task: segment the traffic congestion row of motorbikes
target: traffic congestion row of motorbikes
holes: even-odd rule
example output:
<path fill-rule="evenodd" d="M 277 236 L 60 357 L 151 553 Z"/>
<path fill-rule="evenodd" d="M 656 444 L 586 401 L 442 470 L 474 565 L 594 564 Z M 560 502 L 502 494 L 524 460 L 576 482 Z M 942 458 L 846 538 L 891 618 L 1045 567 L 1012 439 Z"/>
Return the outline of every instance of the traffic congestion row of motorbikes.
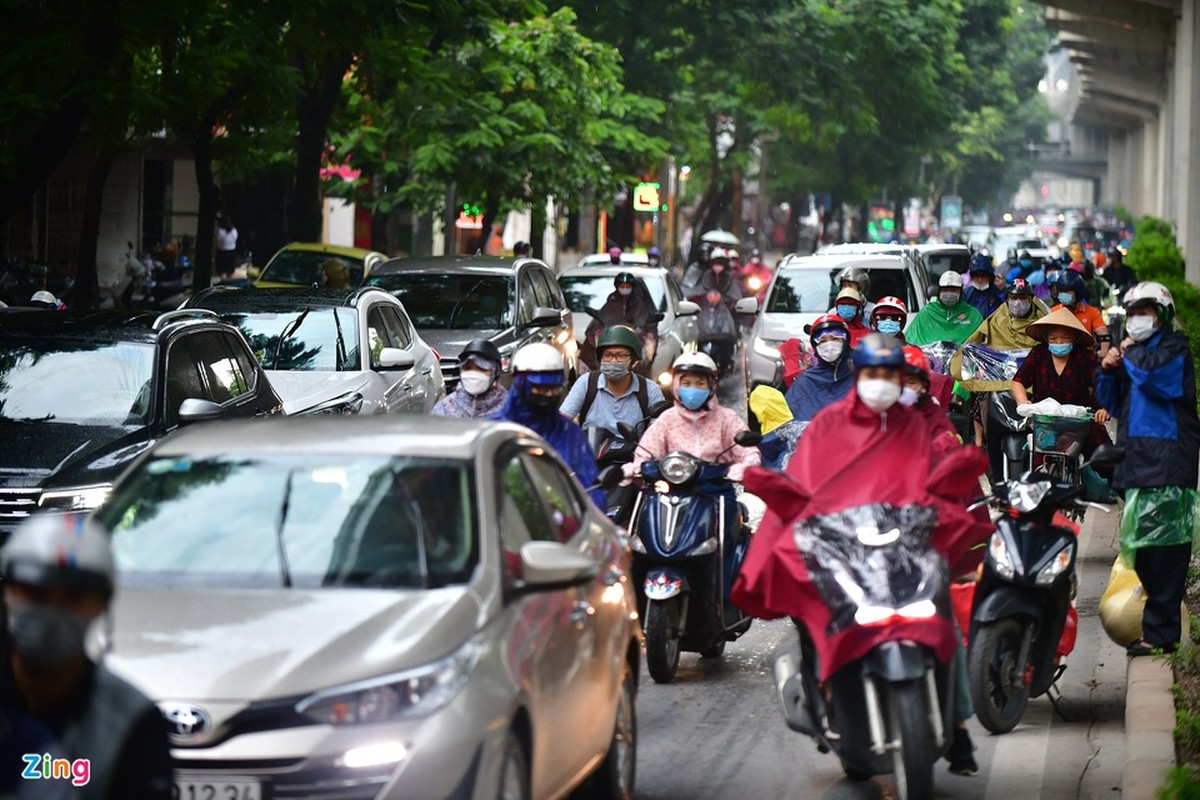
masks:
<path fill-rule="evenodd" d="M 969 510 L 992 506 L 994 525 L 976 581 L 955 584 L 944 560 L 930 545 L 935 511 L 919 506 L 864 505 L 796 522 L 794 538 L 819 597 L 811 618 L 797 619 L 798 644 L 782 648 L 774 662 L 775 687 L 788 727 L 813 738 L 821 752 L 833 752 L 852 781 L 891 772 L 901 798 L 932 797 L 934 763 L 946 753 L 951 741 L 954 680 L 967 680 L 977 719 L 992 733 L 1008 733 L 1020 722 L 1029 699 L 1050 693 L 1074 644 L 1077 540 L 1078 526 L 1071 519 L 1083 506 L 1105 507 L 1085 500 L 1080 471 L 1087 466 L 1113 466 L 1124 456 L 1120 448 L 1104 444 L 1083 464 L 1078 447 L 1037 446 L 1025 420 L 1025 431 L 1011 431 L 1010 456 L 988 495 L 976 498 Z M 597 443 L 598 460 L 609 491 L 609 515 L 628 529 L 650 676 L 658 683 L 671 682 L 683 651 L 714 659 L 750 628 L 752 619 L 728 600 L 752 534 L 746 512 L 722 464 L 703 462 L 681 451 L 645 463 L 633 485 L 617 486 L 613 468 L 633 460 L 642 431 L 668 404 L 662 404 L 636 428 L 621 423 L 620 434 Z M 842 640 L 839 652 L 856 654 L 837 663 L 822 663 L 813 633 Z M 967 676 L 955 675 L 953 650 L 942 645 L 965 633 Z M 1002 371 L 1016 368 L 994 352 L 975 356 Z M 736 439 L 743 447 L 757 444 L 762 436 L 746 431 Z M 945 473 L 931 477 L 930 485 L 948 478 Z M 951 622 L 957 609 L 961 635 Z"/>

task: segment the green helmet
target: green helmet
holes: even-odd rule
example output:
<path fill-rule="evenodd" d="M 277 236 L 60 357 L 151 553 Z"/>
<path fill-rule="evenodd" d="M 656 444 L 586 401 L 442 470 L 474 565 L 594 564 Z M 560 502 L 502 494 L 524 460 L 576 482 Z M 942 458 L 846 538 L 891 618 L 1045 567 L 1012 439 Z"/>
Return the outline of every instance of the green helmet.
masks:
<path fill-rule="evenodd" d="M 642 356 L 642 342 L 637 333 L 627 326 L 616 325 L 607 327 L 600 336 L 596 346 L 596 351 L 598 355 L 602 354 L 604 349 L 611 346 L 619 346 L 627 348 L 632 351 L 635 360 L 640 360 Z"/>

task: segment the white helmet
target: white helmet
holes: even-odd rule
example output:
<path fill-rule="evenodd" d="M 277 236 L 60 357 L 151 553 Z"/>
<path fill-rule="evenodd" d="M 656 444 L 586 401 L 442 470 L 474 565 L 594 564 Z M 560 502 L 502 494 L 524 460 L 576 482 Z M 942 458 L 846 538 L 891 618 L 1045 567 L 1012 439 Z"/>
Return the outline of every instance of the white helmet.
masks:
<path fill-rule="evenodd" d="M 548 372 L 558 371 L 565 374 L 565 364 L 561 352 L 551 345 L 543 342 L 537 342 L 523 346 L 515 352 L 511 364 L 513 373 Z"/>
<path fill-rule="evenodd" d="M 1163 284 L 1152 281 L 1144 281 L 1137 284 L 1126 292 L 1123 302 L 1123 306 L 1128 309 L 1138 306 L 1153 304 L 1159 307 L 1161 313 L 1168 320 L 1174 316 L 1174 302 L 1172 294 Z"/>
<path fill-rule="evenodd" d="M 57 306 L 59 301 L 51 292 L 44 290 L 39 290 L 33 294 L 30 300 L 31 303 L 42 304 L 52 307 Z"/>
<path fill-rule="evenodd" d="M 672 365 L 672 373 L 677 375 L 683 372 L 697 372 L 710 376 L 715 380 L 719 378 L 717 365 L 710 356 L 701 352 L 691 351 L 683 353 L 675 359 Z"/>
<path fill-rule="evenodd" d="M 728 257 L 732 260 L 740 260 L 740 253 L 734 248 L 729 248 L 727 252 Z"/>
<path fill-rule="evenodd" d="M 962 275 L 952 270 L 947 269 L 939 278 L 939 287 L 945 288 L 948 287 L 962 290 Z"/>
<path fill-rule="evenodd" d="M 115 569 L 108 536 L 103 526 L 84 514 L 38 513 L 21 523 L 0 553 L 0 573 L 7 580 L 34 586 L 57 586 L 94 591 L 107 596 L 113 593 Z"/>
<path fill-rule="evenodd" d="M 709 259 L 710 263 L 719 259 L 722 260 L 728 261 L 730 258 L 729 252 L 723 247 L 717 246 L 712 249 L 709 255 Z"/>

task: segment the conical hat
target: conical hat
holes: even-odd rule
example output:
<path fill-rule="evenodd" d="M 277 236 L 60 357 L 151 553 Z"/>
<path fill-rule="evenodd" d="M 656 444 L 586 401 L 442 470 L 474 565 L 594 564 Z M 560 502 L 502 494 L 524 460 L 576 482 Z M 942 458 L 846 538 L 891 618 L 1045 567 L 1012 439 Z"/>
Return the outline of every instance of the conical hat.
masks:
<path fill-rule="evenodd" d="M 1028 325 L 1026 329 L 1027 335 L 1040 342 L 1046 342 L 1050 327 L 1060 327 L 1069 329 L 1077 333 L 1077 341 L 1084 341 L 1089 348 L 1095 343 L 1092 336 L 1069 309 L 1064 307 L 1056 310 Z"/>

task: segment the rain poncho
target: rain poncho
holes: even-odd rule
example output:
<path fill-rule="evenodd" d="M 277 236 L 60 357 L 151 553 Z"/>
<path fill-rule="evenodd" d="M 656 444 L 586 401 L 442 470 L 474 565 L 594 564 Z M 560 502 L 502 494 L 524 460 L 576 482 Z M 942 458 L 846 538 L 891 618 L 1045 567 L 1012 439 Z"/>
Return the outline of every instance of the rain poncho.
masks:
<path fill-rule="evenodd" d="M 1037 342 L 1025 332 L 1028 326 L 1049 313 L 1043 304 L 1034 300 L 1029 316 L 1022 318 L 1013 318 L 1005 304 L 989 317 L 966 339 L 964 344 L 981 344 L 994 351 L 1029 351 Z M 1000 380 L 984 382 L 977 380 L 970 384 L 971 377 L 964 381 L 962 366 L 963 353 L 961 349 L 953 356 L 949 374 L 970 391 L 1004 391 L 1011 388 L 1011 374 Z"/>
<path fill-rule="evenodd" d="M 847 394 L 854 385 L 854 372 L 851 362 L 849 347 L 847 348 L 840 359 L 832 364 L 816 358 L 814 365 L 798 376 L 786 393 L 785 397 L 794 419 L 801 421 L 811 420 L 819 411 Z"/>
<path fill-rule="evenodd" d="M 783 394 L 773 387 L 767 386 L 759 386 L 754 389 L 749 398 L 749 407 L 759 421 L 763 437 L 759 445 L 763 466 L 772 469 L 780 469 L 785 467 L 807 422 L 794 420 Z"/>
<path fill-rule="evenodd" d="M 1200 492 L 1194 489 L 1177 486 L 1165 486 L 1150 488 L 1135 488 L 1127 491 L 1119 531 L 1121 557 L 1127 565 L 1136 564 L 1136 551 L 1141 548 L 1194 544 L 1200 537 Z"/>
<path fill-rule="evenodd" d="M 960 343 L 967 339 L 983 322 L 983 317 L 972 305 L 960 299 L 954 306 L 948 308 L 939 301 L 927 303 L 920 310 L 909 324 L 905 332 L 906 341 L 911 344 L 922 346 L 938 341 L 951 341 Z"/>
<path fill-rule="evenodd" d="M 993 284 L 989 284 L 988 288 L 981 290 L 976 288 L 972 285 L 965 288 L 962 294 L 962 301 L 971 304 L 979 313 L 985 319 L 995 312 L 998 308 L 1005 305 L 1005 295 L 1003 290 Z"/>
<path fill-rule="evenodd" d="M 828 627 L 833 615 L 809 575 L 795 536 L 797 522 L 862 506 L 933 507 L 937 524 L 929 544 L 946 558 L 953 574 L 959 574 L 977 564 L 983 550 L 974 548 L 990 535 L 990 527 L 970 515 L 958 499 L 976 489 L 987 459 L 977 447 L 958 448 L 935 468 L 936 455 L 929 425 L 919 412 L 897 405 L 882 415 L 870 411 L 854 391 L 816 416 L 802 436 L 785 473 L 751 469 L 746 476 L 747 489 L 765 500 L 768 510 L 751 543 L 732 593 L 732 601 L 746 612 L 761 618 L 794 617 L 803 620 L 817 648 L 822 680 L 878 645 L 880 635 L 894 640 L 900 627 L 902 635 L 933 647 L 942 661 L 953 655 L 956 639 L 948 617 L 941 626 L 910 620 L 882 627 L 860 626 L 832 633 Z"/>
<path fill-rule="evenodd" d="M 431 413 L 435 416 L 458 418 L 491 419 L 498 415 L 507 398 L 507 392 L 497 381 L 499 364 L 491 365 L 493 383 L 487 391 L 480 395 L 472 395 L 467 392 L 460 381 L 455 390 L 438 401 Z"/>
<path fill-rule="evenodd" d="M 527 402 L 522 394 L 523 382 L 519 374 L 513 381 L 513 386 L 509 389 L 505 404 L 497 418 L 517 423 L 529 428 L 543 438 L 557 453 L 585 489 L 597 483 L 598 469 L 593 451 L 582 428 L 556 409 L 548 411 L 536 408 Z M 606 507 L 605 492 L 599 488 L 588 492 L 595 504 L 602 509 Z"/>

